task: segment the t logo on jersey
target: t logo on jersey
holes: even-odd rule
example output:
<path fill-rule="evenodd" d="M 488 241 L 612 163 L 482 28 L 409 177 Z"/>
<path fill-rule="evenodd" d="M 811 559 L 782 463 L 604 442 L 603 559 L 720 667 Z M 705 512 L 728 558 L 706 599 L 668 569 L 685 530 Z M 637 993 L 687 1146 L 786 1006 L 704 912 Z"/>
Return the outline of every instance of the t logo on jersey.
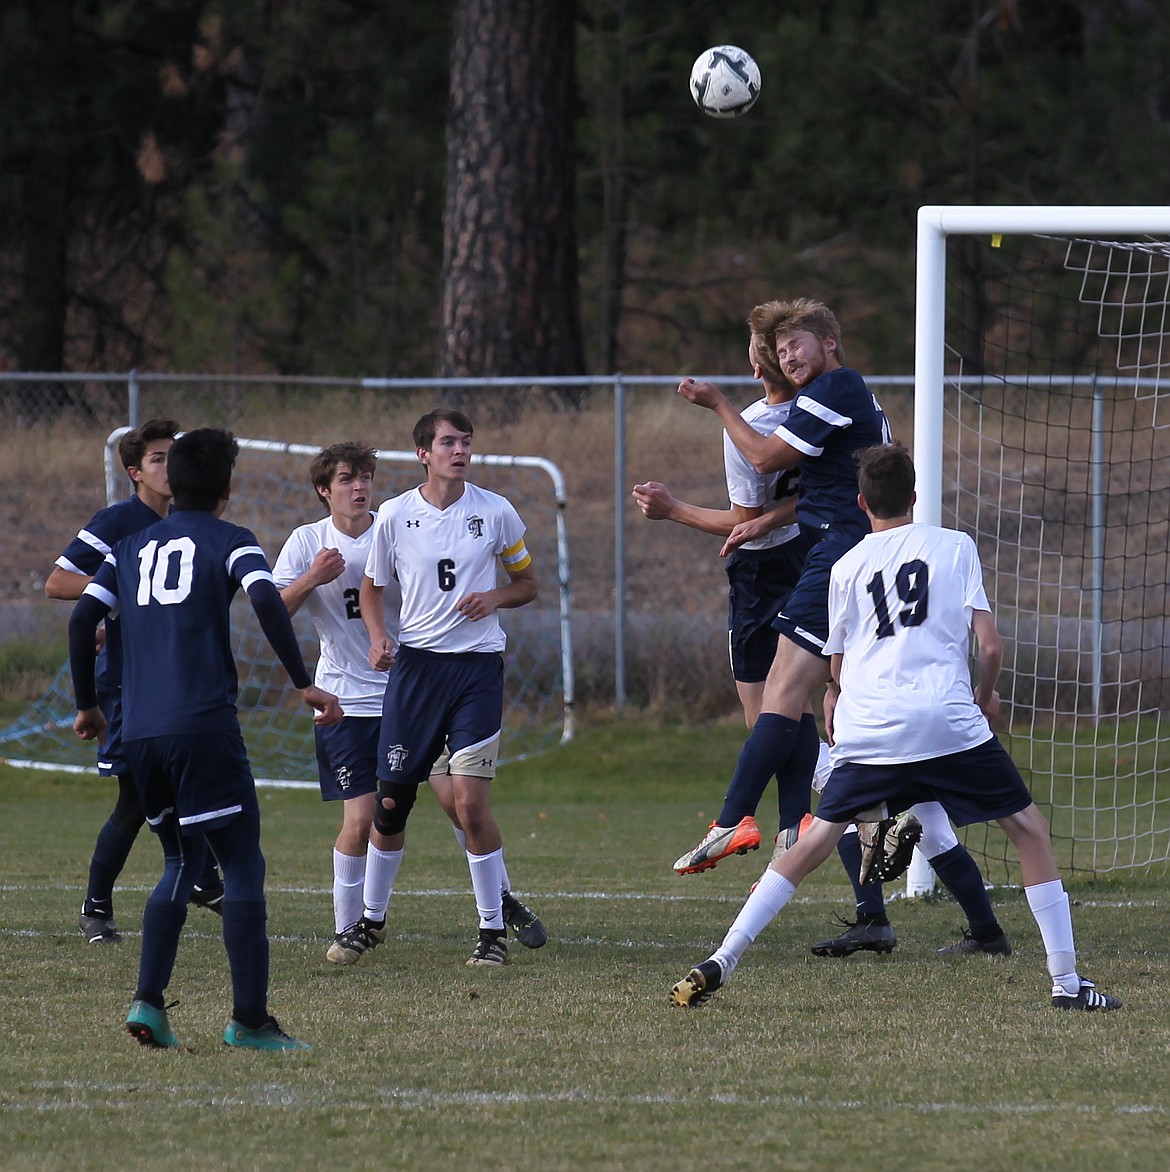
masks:
<path fill-rule="evenodd" d="M 401 744 L 390 747 L 386 754 L 388 767 L 391 772 L 399 772 L 404 770 L 406 759 L 410 753 Z"/>
<path fill-rule="evenodd" d="M 475 538 L 483 538 L 483 531 L 484 521 L 482 517 L 475 516 L 468 519 L 468 530 L 470 535 Z"/>
<path fill-rule="evenodd" d="M 339 766 L 336 771 L 336 782 L 339 789 L 343 791 L 348 789 L 352 780 L 352 769 L 348 766 Z"/>

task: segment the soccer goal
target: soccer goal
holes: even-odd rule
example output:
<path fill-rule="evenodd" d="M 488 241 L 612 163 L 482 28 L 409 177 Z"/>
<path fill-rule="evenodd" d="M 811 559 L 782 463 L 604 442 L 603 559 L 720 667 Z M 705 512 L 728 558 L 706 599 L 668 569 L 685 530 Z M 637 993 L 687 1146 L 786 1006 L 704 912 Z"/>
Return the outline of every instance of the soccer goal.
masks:
<path fill-rule="evenodd" d="M 956 527 L 975 538 L 985 567 L 985 583 L 1006 647 L 1000 686 L 1006 719 L 998 731 L 1051 823 L 1059 863 L 1069 871 L 1093 874 L 1163 862 L 1170 858 L 1170 789 L 1158 776 L 1170 770 L 1170 745 L 1166 745 L 1170 632 L 1167 625 L 1168 533 L 1170 521 L 1170 207 L 965 207 L 930 206 L 918 211 L 914 452 L 918 478 L 916 519 Z M 991 882 L 1018 881 L 1014 853 L 997 827 L 968 828 L 965 838 Z M 930 870 L 917 857 L 908 881 L 911 895 L 930 885 Z"/>
<path fill-rule="evenodd" d="M 501 765 L 549 748 L 573 736 L 573 675 L 565 482 L 558 466 L 538 456 L 474 455 L 475 483 L 509 497 L 527 526 L 525 539 L 543 586 L 537 601 L 506 614 L 505 707 Z M 233 640 L 239 672 L 239 714 L 255 776 L 266 784 L 317 786 L 311 717 L 271 651 L 246 600 L 237 598 L 232 607 Z M 239 439 L 240 454 L 233 477 L 233 494 L 226 518 L 253 530 L 272 563 L 292 528 L 324 516 L 308 477 L 308 466 L 320 447 L 260 439 Z M 12 764 L 94 770 L 94 745 L 80 743 L 71 730 L 75 711 L 67 663 L 44 695 L 16 723 L 0 732 L 0 753 Z M 379 450 L 375 495 L 379 502 L 415 486 L 422 479 L 415 452 Z M 125 495 L 125 477 L 115 452 L 124 427 L 110 434 L 105 447 L 106 495 L 110 504 Z M 309 616 L 303 610 L 293 618 L 307 664 L 313 665 L 318 643 Z"/>

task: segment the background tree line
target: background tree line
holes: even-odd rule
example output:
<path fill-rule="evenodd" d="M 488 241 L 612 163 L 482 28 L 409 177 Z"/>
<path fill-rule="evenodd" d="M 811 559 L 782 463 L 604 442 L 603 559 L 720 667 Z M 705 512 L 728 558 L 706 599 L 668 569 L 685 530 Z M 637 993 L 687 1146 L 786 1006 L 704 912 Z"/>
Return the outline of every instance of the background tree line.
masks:
<path fill-rule="evenodd" d="M 745 309 L 767 297 L 812 293 L 830 300 L 847 326 L 850 360 L 878 373 L 911 368 L 914 214 L 921 203 L 1164 203 L 1170 187 L 1167 6 L 1148 0 L 826 0 L 803 6 L 744 0 L 299 0 L 15 0 L 0 7 L 0 369 L 85 371 L 107 369 L 404 376 L 739 370 L 743 362 Z M 757 57 L 764 78 L 761 100 L 744 119 L 721 123 L 699 114 L 687 92 L 689 64 L 703 47 L 737 42 Z"/>

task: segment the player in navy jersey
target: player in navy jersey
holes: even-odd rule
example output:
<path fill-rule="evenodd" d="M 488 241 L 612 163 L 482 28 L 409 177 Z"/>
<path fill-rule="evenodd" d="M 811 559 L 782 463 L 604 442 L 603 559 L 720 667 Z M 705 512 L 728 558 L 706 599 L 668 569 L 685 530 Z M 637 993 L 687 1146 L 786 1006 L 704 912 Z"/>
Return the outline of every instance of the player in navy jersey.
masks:
<path fill-rule="evenodd" d="M 239 448 L 230 433 L 212 428 L 186 433 L 171 446 L 167 467 L 175 509 L 166 519 L 117 543 L 80 599 L 70 620 L 70 658 L 78 710 L 74 728 L 84 740 L 104 732 L 104 720 L 95 700 L 93 630 L 116 606 L 121 612 L 123 640 L 123 749 L 133 772 L 145 818 L 163 846 L 164 873 L 146 902 L 138 983 L 125 1025 L 144 1046 L 178 1047 L 164 1008 L 190 892 L 210 845 L 224 870 L 223 933 L 231 971 L 233 1008 L 223 1041 L 233 1046 L 265 1050 L 308 1049 L 306 1044 L 288 1036 L 267 1010 L 269 956 L 258 802 L 236 711 L 238 680 L 231 643 L 229 606 L 235 593 L 243 588 L 273 649 L 321 723 L 336 723 L 342 716 L 336 698 L 311 684 L 286 610 L 254 534 L 220 519 L 230 496 L 232 468 Z"/>
<path fill-rule="evenodd" d="M 412 433 L 419 460 L 426 467 L 427 483 L 380 506 L 360 597 L 362 615 L 369 635 L 371 665 L 394 659 L 388 676 L 379 741 L 378 800 L 370 842 L 382 854 L 399 849 L 410 809 L 439 756 L 447 748 L 456 815 L 466 837 L 468 863 L 480 921 L 479 939 L 467 964 L 497 966 L 508 961 L 502 894 L 504 879 L 502 837 L 489 803 L 502 729 L 504 636 L 497 611 L 525 605 L 537 596 L 537 584 L 519 515 L 505 498 L 468 483 L 473 425 L 463 413 L 440 409 L 421 417 Z M 402 593 L 397 646 L 384 627 L 381 593 L 395 579 Z M 377 880 L 378 855 L 367 860 L 367 888 Z M 509 576 L 505 586 L 496 586 L 500 564 Z"/>
<path fill-rule="evenodd" d="M 377 790 L 378 736 L 390 654 L 372 666 L 368 660 L 369 644 L 359 604 L 360 587 L 373 537 L 373 483 L 377 460 L 373 448 L 354 442 L 341 442 L 322 449 L 310 465 L 309 480 L 329 516 L 293 530 L 276 560 L 272 574 L 291 615 L 303 606 L 311 616 L 321 646 L 315 676 L 318 686 L 337 694 L 346 714 L 338 725 L 315 729 L 319 778 L 323 800 L 341 802 L 342 824 L 333 848 L 334 938 L 325 955 L 331 963 L 351 966 L 386 937 L 385 916 L 402 855 L 402 847 L 383 853 L 369 843 Z M 505 871 L 504 918 L 522 944 L 539 948 L 548 937 L 539 918 L 509 891 Z M 454 796 L 444 754 L 428 781 L 451 821 L 460 848 L 466 850 L 466 837 L 455 815 Z M 383 618 L 388 639 L 397 640 L 401 594 L 393 580 L 382 594 Z M 369 856 L 378 859 L 370 885 L 366 891 L 366 866 Z"/>
<path fill-rule="evenodd" d="M 167 454 L 180 426 L 173 419 L 151 419 L 125 433 L 118 442 L 119 457 L 134 488 L 134 496 L 97 512 L 63 551 L 46 581 L 45 592 L 48 598 L 76 601 L 96 573 L 106 555 L 121 538 L 146 528 L 168 514 L 171 497 L 166 468 Z M 113 890 L 144 821 L 134 782 L 121 750 L 121 643 L 118 617 L 110 614 L 106 620 L 97 677 L 99 703 L 107 723 L 107 732 L 98 748 L 98 773 L 117 778 L 118 792 L 114 808 L 98 835 L 91 859 L 86 893 L 78 924 L 89 943 L 119 943 L 122 938 L 114 919 Z M 192 893 L 192 902 L 218 913 L 223 891 L 213 856 L 208 856 L 207 864 Z"/>
<path fill-rule="evenodd" d="M 1094 1012 L 1121 1009 L 1120 999 L 1102 993 L 1078 973 L 1069 901 L 1057 870 L 1046 821 L 988 722 L 1000 710 L 996 685 L 1004 651 L 984 589 L 978 553 L 970 537 L 953 530 L 911 522 L 915 469 L 906 450 L 886 443 L 861 454 L 858 501 L 872 522 L 872 531 L 832 566 L 826 651 L 831 656 L 832 674 L 825 711 L 835 764 L 809 830 L 765 872 L 716 951 L 671 988 L 672 1003 L 683 1007 L 700 1005 L 728 981 L 749 945 L 791 899 L 799 883 L 829 856 L 849 821 L 878 805 L 901 811 L 916 802 L 937 801 L 958 825 L 995 820 L 1017 847 L 1025 895 L 1042 937 L 1051 981 L 1051 1005 L 1057 1009 Z M 968 653 L 972 634 L 977 642 L 977 677 L 973 688 Z"/>
<path fill-rule="evenodd" d="M 780 636 L 765 684 L 761 712 L 742 751 L 717 818 L 702 841 L 688 854 L 698 862 L 711 863 L 736 850 L 735 837 L 744 817 L 752 816 L 773 773 L 778 779 L 780 814 L 779 852 L 792 842 L 811 807 L 811 781 L 819 754 L 819 735 L 811 701 L 830 677 L 822 645 L 827 634 L 827 581 L 832 563 L 868 531 L 868 522 L 857 501 L 855 452 L 890 438 L 885 415 L 859 373 L 844 366 L 839 325 L 830 310 L 818 301 L 774 302 L 767 326 L 782 374 L 797 391 L 787 418 L 771 435 L 763 435 L 745 423 L 716 385 L 684 379 L 677 391 L 684 399 L 717 413 L 730 439 L 758 472 L 779 472 L 799 466 L 801 488 L 796 515 L 803 531 L 814 539 L 799 580 L 774 623 Z M 879 885 L 860 883 L 861 855 L 855 834 L 842 841 L 842 860 L 855 890 L 858 920 L 851 928 L 856 939 L 826 941 L 812 947 L 820 955 L 845 955 L 860 948 L 888 951 L 895 945 Z M 772 519 L 766 515 L 737 525 L 723 546 L 725 555 L 767 531 Z"/>

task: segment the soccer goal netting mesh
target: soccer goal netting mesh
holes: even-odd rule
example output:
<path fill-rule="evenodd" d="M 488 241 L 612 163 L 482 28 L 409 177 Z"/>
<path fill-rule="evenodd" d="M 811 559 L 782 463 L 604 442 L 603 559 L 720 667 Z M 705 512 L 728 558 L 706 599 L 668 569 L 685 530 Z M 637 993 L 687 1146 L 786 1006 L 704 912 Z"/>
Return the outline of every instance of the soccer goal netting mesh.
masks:
<path fill-rule="evenodd" d="M 564 480 L 556 466 L 539 457 L 476 455 L 475 483 L 509 498 L 527 525 L 526 538 L 542 586 L 538 600 L 503 616 L 509 642 L 505 654 L 505 709 L 501 764 L 548 749 L 571 736 L 573 689 L 568 582 L 568 546 L 564 520 Z M 239 672 L 239 715 L 254 772 L 259 780 L 316 786 L 316 774 L 311 717 L 270 649 L 245 598 L 238 596 L 232 606 L 233 640 Z M 252 529 L 272 563 L 292 528 L 323 516 L 306 473 L 318 447 L 242 438 L 227 519 Z M 79 742 L 72 730 L 75 708 L 67 663 L 41 698 L 14 723 L 0 732 L 0 756 L 14 764 L 96 770 L 94 745 Z M 414 452 L 379 451 L 375 490 L 379 502 L 421 482 Z M 121 429 L 106 442 L 107 494 L 111 502 L 125 494 L 125 478 L 113 455 Z M 293 618 L 307 664 L 316 663 L 318 645 L 311 621 L 303 610 Z"/>
<path fill-rule="evenodd" d="M 1170 238 L 1096 239 L 1081 235 L 1021 234 L 953 235 L 947 240 L 943 393 L 941 522 L 975 537 L 984 563 L 986 588 L 1007 648 L 999 687 L 1010 727 L 998 731 L 1051 823 L 1058 862 L 1072 872 L 1098 873 L 1159 863 L 1170 859 L 1170 789 L 1159 775 L 1170 767 L 1166 712 L 1170 650 L 1167 625 L 1168 526 L 1170 522 L 1170 406 L 1167 387 Z M 1017 880 L 1016 855 L 996 826 L 977 825 L 964 834 L 992 883 Z"/>

